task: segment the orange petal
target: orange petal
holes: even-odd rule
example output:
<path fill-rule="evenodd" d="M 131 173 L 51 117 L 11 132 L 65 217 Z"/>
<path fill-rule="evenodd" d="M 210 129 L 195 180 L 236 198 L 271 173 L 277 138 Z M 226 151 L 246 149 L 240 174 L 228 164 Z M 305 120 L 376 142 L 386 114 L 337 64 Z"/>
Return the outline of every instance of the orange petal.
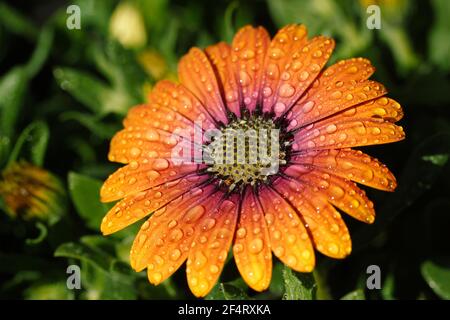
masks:
<path fill-rule="evenodd" d="M 302 272 L 311 272 L 315 264 L 315 257 L 313 247 L 307 231 L 303 223 L 294 209 L 277 193 L 270 189 L 266 188 L 259 193 L 259 198 L 263 207 L 264 212 L 269 231 L 271 246 L 274 253 L 284 264 L 297 271 Z"/>
<path fill-rule="evenodd" d="M 360 118 L 362 119 L 367 118 L 371 118 L 376 120 L 382 119 L 386 121 L 392 122 L 396 122 L 400 120 L 403 116 L 403 111 L 399 103 L 392 99 L 385 97 L 381 97 L 376 99 L 348 109 L 340 113 L 340 116 L 347 117 Z"/>
<path fill-rule="evenodd" d="M 314 122 L 344 109 L 338 103 L 334 103 L 332 99 L 329 99 L 330 93 L 337 97 L 340 93 L 335 93 L 337 89 L 342 93 L 344 100 L 347 104 L 352 103 L 356 92 L 350 92 L 349 90 L 358 83 L 363 82 L 369 78 L 374 73 L 375 69 L 371 64 L 369 60 L 361 58 L 354 58 L 346 60 L 342 60 L 324 70 L 315 80 L 307 92 L 293 107 L 289 119 L 297 121 L 294 126 L 303 126 Z M 332 94 L 331 89 L 335 89 Z M 361 98 L 365 97 L 361 94 Z"/>
<path fill-rule="evenodd" d="M 356 184 L 350 181 L 317 169 L 297 168 L 300 166 L 292 166 L 284 173 L 307 185 L 315 191 L 322 194 L 328 201 L 341 210 L 358 220 L 368 223 L 373 223 L 375 219 L 375 213 L 373 204 L 367 197 L 364 191 L 358 188 Z"/>
<path fill-rule="evenodd" d="M 236 74 L 240 89 L 240 103 L 246 106 L 248 110 L 253 111 L 258 103 L 262 101 L 262 89 L 261 87 L 264 69 L 264 61 L 270 41 L 270 37 L 266 30 L 262 27 L 253 28 L 252 26 L 245 26 L 238 31 L 232 42 L 232 60 L 235 66 Z"/>
<path fill-rule="evenodd" d="M 334 40 L 321 36 L 315 37 L 308 41 L 306 28 L 302 25 L 289 25 L 279 31 L 272 41 L 269 48 L 266 61 L 266 74 L 264 80 L 263 91 L 264 95 L 263 110 L 268 112 L 273 111 L 278 116 L 289 110 L 294 103 L 302 96 L 310 85 L 319 74 L 321 70 L 328 60 L 334 47 Z"/>
<path fill-rule="evenodd" d="M 166 107 L 180 114 L 193 122 L 202 121 L 202 128 L 205 129 L 215 128 L 215 123 L 214 118 L 210 115 L 200 101 L 185 87 L 183 85 L 175 84 L 167 80 L 162 80 L 156 84 L 155 88 L 151 92 L 148 98 L 150 105 L 159 104 L 157 105 Z"/>
<path fill-rule="evenodd" d="M 178 128 L 187 129 L 192 131 L 194 123 L 189 119 L 171 108 L 163 106 L 157 103 L 150 103 L 147 105 L 141 105 L 134 107 L 128 111 L 128 113 L 124 121 L 125 128 L 133 128 L 137 127 L 142 128 L 150 128 L 157 129 L 172 133 Z"/>
<path fill-rule="evenodd" d="M 123 163 L 129 163 L 132 161 L 137 161 L 141 162 L 146 159 L 159 158 L 171 158 L 172 151 L 181 140 L 178 138 L 158 129 L 154 129 L 150 127 L 142 129 L 139 127 L 129 127 L 116 133 L 111 142 L 108 156 L 108 160 Z"/>
<path fill-rule="evenodd" d="M 329 173 L 378 189 L 386 191 L 393 191 L 397 185 L 395 177 L 388 169 L 387 167 L 376 159 L 369 156 L 358 150 L 346 149 L 311 151 L 303 154 L 297 155 L 291 158 L 291 163 L 301 164 L 307 167 L 313 167 Z"/>
<path fill-rule="evenodd" d="M 217 281 L 225 263 L 230 247 L 233 238 L 237 220 L 239 196 L 234 195 L 220 204 L 218 208 L 207 213 L 199 224 L 199 232 L 196 236 L 188 255 L 186 272 L 189 286 L 194 295 L 198 297 L 202 297 L 209 293 Z"/>
<path fill-rule="evenodd" d="M 390 143 L 403 140 L 405 135 L 402 127 L 392 124 L 391 122 L 380 119 L 361 119 L 345 118 L 338 115 L 337 116 L 325 119 L 301 129 L 295 135 L 296 143 L 292 144 L 295 151 L 300 150 L 312 150 L 335 149 Z"/>
<path fill-rule="evenodd" d="M 216 76 L 209 60 L 205 53 L 198 48 L 192 48 L 186 55 L 182 57 L 178 65 L 178 71 L 180 82 L 196 96 L 213 118 L 225 124 L 227 124 L 226 110 L 221 95 Z"/>
<path fill-rule="evenodd" d="M 218 44 L 207 47 L 205 51 L 210 59 L 215 70 L 220 79 L 219 86 L 223 87 L 225 102 L 229 110 L 239 117 L 240 117 L 240 103 L 243 99 L 240 95 L 240 89 L 237 76 L 237 73 L 232 62 L 230 45 L 223 42 L 218 43 Z"/>
<path fill-rule="evenodd" d="M 211 208 L 211 201 L 208 199 L 214 199 L 218 200 L 220 196 L 215 190 L 213 186 L 207 186 L 203 188 L 195 188 L 171 202 L 165 207 L 157 211 L 143 224 L 134 241 L 130 254 L 130 262 L 133 270 L 140 271 L 147 267 L 150 282 L 157 284 L 171 275 L 186 259 L 193 240 L 198 230 L 198 222 L 203 215 Z"/>
<path fill-rule="evenodd" d="M 197 187 L 208 179 L 207 175 L 200 176 L 194 174 L 174 181 L 168 182 L 162 185 L 136 194 L 125 198 L 116 204 L 106 215 L 102 221 L 101 230 L 104 235 L 110 234 L 120 230 L 130 225 L 157 210 L 163 207 L 168 203 L 193 188 Z"/>
<path fill-rule="evenodd" d="M 119 169 L 108 177 L 104 183 L 100 191 L 101 201 L 106 202 L 114 201 L 134 194 L 138 192 L 143 191 L 170 181 L 174 181 L 188 174 L 197 172 L 201 167 L 197 164 L 186 164 L 176 165 L 172 160 L 163 158 L 156 158 L 154 159 L 145 159 L 141 161 L 132 161 L 127 165 Z"/>
<path fill-rule="evenodd" d="M 248 187 L 243 199 L 233 250 L 235 261 L 238 269 L 245 282 L 253 289 L 257 291 L 265 290 L 269 286 L 272 274 L 272 264 L 270 240 L 266 223 L 262 209 L 252 189 Z"/>
<path fill-rule="evenodd" d="M 314 191 L 312 187 L 292 179 L 279 179 L 275 185 L 275 189 L 280 192 L 283 197 L 288 200 L 291 204 L 299 213 L 302 219 L 306 224 L 311 235 L 315 246 L 318 251 L 328 256 L 335 258 L 343 258 L 350 254 L 351 250 L 351 239 L 347 228 L 339 212 L 333 206 L 329 204 L 325 196 L 318 191 Z"/>
<path fill-rule="evenodd" d="M 320 83 L 317 84 L 317 90 L 313 89 L 296 104 L 288 118 L 291 121 L 288 130 L 306 125 L 334 114 L 356 105 L 378 98 L 386 94 L 387 92 L 383 85 L 371 80 L 358 81 L 352 80 L 346 81 L 337 81 L 333 84 L 324 86 Z"/>

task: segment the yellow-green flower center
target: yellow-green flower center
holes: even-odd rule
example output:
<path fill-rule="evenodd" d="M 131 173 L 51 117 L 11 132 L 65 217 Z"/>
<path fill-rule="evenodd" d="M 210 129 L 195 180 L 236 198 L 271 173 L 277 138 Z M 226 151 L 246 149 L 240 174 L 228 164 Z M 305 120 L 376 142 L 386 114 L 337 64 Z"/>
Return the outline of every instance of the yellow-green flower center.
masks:
<path fill-rule="evenodd" d="M 212 133 L 210 138 L 211 142 L 204 147 L 204 152 L 207 164 L 209 164 L 207 171 L 220 180 L 220 182 L 228 186 L 231 192 L 235 187 L 249 184 L 254 185 L 261 182 L 266 182 L 270 176 L 278 173 L 280 166 L 286 164 L 286 149 L 288 145 L 283 136 L 283 134 L 271 118 L 267 119 L 261 116 L 252 116 L 233 120 L 225 127 Z"/>

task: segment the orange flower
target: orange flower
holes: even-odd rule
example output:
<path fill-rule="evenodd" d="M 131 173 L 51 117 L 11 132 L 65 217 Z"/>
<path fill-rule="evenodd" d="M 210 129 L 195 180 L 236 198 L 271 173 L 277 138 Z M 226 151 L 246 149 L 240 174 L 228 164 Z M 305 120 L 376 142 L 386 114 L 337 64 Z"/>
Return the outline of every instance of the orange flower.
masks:
<path fill-rule="evenodd" d="M 54 175 L 42 168 L 36 166 L 24 161 L 15 162 L 8 166 L 1 172 L 0 187 L 0 195 L 5 203 L 8 214 L 13 217 L 20 217 L 26 220 L 38 219 L 46 221 L 51 224 L 59 220 L 64 211 L 64 201 L 65 193 L 63 187 L 58 179 Z"/>
<path fill-rule="evenodd" d="M 375 70 L 368 60 L 361 58 L 344 60 L 323 69 L 333 50 L 334 40 L 321 36 L 308 39 L 304 25 L 287 25 L 271 40 L 265 28 L 245 26 L 236 34 L 231 45 L 222 42 L 202 50 L 194 47 L 179 62 L 179 85 L 168 81 L 160 81 L 150 94 L 148 103 L 131 109 L 124 121 L 125 128 L 112 139 L 109 160 L 128 164 L 111 175 L 101 189 L 101 200 L 107 202 L 121 199 L 104 218 L 101 229 L 104 234 L 111 234 L 151 214 L 150 218 L 142 225 L 131 250 L 131 265 L 137 272 L 147 268 L 149 282 L 158 284 L 168 278 L 187 260 L 186 270 L 189 287 L 196 296 L 205 296 L 215 284 L 222 270 L 231 245 L 237 267 L 247 284 L 260 292 L 269 286 L 272 272 L 272 253 L 292 269 L 302 272 L 311 272 L 315 264 L 314 249 L 332 258 L 343 258 L 351 253 L 351 238 L 338 209 L 363 222 L 373 223 L 375 215 L 373 204 L 354 182 L 387 191 L 396 189 L 395 177 L 384 165 L 353 147 L 394 142 L 404 139 L 403 128 L 394 124 L 403 116 L 401 105 L 385 96 L 387 92 L 381 84 L 368 79 Z M 278 133 L 268 138 L 270 143 L 278 141 L 270 155 L 280 165 L 273 170 L 263 171 L 273 164 L 259 159 L 255 162 L 236 163 L 239 156 L 219 145 L 232 130 L 253 130 L 257 137 L 265 129 Z M 195 150 L 203 150 L 212 161 L 181 161 L 172 155 L 183 139 L 173 133 L 182 128 L 194 137 L 199 118 L 202 122 L 201 131 L 216 128 L 222 135 L 215 139 L 194 140 Z M 262 150 L 263 144 L 259 142 L 247 145 L 241 155 L 249 156 Z M 217 160 L 219 155 L 233 161 L 224 163 Z"/>

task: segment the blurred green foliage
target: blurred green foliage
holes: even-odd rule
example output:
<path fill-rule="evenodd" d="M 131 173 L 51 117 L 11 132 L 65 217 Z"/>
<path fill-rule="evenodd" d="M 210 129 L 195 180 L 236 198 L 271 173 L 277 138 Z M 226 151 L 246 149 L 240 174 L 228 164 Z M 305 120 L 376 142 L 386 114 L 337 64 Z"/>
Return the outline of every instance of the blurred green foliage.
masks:
<path fill-rule="evenodd" d="M 240 278 L 232 259 L 227 264 L 219 282 L 207 298 L 218 299 L 450 299 L 450 236 L 450 180 L 448 160 L 450 149 L 450 3 L 446 0 L 416 1 L 291 0 L 219 1 L 212 6 L 209 1 L 151 0 L 73 0 L 81 9 L 81 29 L 67 29 L 67 4 L 62 1 L 18 1 L 11 3 L 0 1 L 0 170 L 21 159 L 43 167 L 63 180 L 70 200 L 63 216 L 50 226 L 41 221 L 25 221 L 7 216 L 5 205 L 0 199 L 0 298 L 49 299 L 168 299 L 193 298 L 187 287 L 183 268 L 157 288 L 149 284 L 145 272 L 136 273 L 129 268 L 128 255 L 138 224 L 109 237 L 100 236 L 99 223 L 110 206 L 100 203 L 98 194 L 102 181 L 118 166 L 107 161 L 109 142 L 130 107 L 144 101 L 148 91 L 160 78 L 175 78 L 178 59 L 193 46 L 203 47 L 222 40 L 230 41 L 238 28 L 246 24 L 263 25 L 273 34 L 287 23 L 305 23 L 311 35 L 324 34 L 336 38 L 337 46 L 331 61 L 356 56 L 368 57 L 377 69 L 374 77 L 388 87 L 391 96 L 402 104 L 406 115 L 403 124 L 408 137 L 403 143 L 369 148 L 369 152 L 387 164 L 398 177 L 399 187 L 393 195 L 367 190 L 377 207 L 377 221 L 370 227 L 348 220 L 354 243 L 354 253 L 347 259 L 341 262 L 318 256 L 318 266 L 314 274 L 298 274 L 275 262 L 270 290 L 262 293 L 252 292 Z M 120 3 L 129 5 L 141 16 L 143 37 L 133 42 L 129 37 L 114 33 L 110 19 Z M 366 267 L 374 263 L 382 269 L 382 290 L 366 289 Z M 376 3 L 381 7 L 382 26 L 381 30 L 369 30 L 366 25 L 368 3 Z M 82 290 L 68 290 L 66 269 L 69 264 L 81 265 Z M 151 72 L 154 61 L 165 62 L 160 77 Z M 128 26 L 125 18 L 118 16 L 119 30 Z M 161 58 L 145 60 L 144 52 L 149 57 L 156 53 Z"/>

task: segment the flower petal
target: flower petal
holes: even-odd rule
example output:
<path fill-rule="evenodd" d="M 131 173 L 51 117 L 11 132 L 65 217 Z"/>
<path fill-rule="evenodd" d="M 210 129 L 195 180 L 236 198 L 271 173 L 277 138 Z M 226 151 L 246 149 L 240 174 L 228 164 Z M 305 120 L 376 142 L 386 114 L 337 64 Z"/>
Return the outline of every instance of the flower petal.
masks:
<path fill-rule="evenodd" d="M 343 108 L 336 109 L 337 104 L 329 103 L 328 97 L 332 88 L 338 89 L 347 90 L 359 82 L 364 82 L 374 73 L 375 69 L 371 64 L 369 60 L 362 58 L 350 58 L 352 59 L 342 60 L 325 69 L 317 78 L 307 92 L 293 107 L 289 119 L 293 119 L 297 120 L 296 126 L 303 126 L 309 124 L 335 113 Z M 353 93 L 347 93 L 346 100 L 352 103 L 352 99 Z M 335 97 L 340 93 L 334 93 Z"/>
<path fill-rule="evenodd" d="M 302 218 L 305 222 L 310 233 L 315 246 L 318 251 L 328 256 L 335 258 L 343 258 L 350 254 L 351 250 L 351 239 L 347 228 L 339 212 L 333 206 L 329 204 L 326 197 L 319 192 L 314 191 L 312 187 L 293 179 L 279 179 L 274 187 L 299 213 Z"/>
<path fill-rule="evenodd" d="M 259 198 L 263 207 L 264 212 L 269 231 L 271 247 L 275 255 L 285 264 L 296 271 L 303 272 L 311 272 L 315 264 L 315 257 L 313 247 L 307 231 L 302 221 L 294 209 L 276 192 L 268 188 L 264 188 L 259 194 Z"/>
<path fill-rule="evenodd" d="M 310 92 L 301 99 L 294 107 L 288 119 L 291 120 L 288 129 L 292 129 L 304 126 L 344 110 L 351 107 L 380 97 L 387 93 L 386 89 L 381 84 L 371 80 L 358 81 L 350 80 L 343 81 L 339 80 L 331 85 L 324 85 L 320 83 L 317 84 L 317 89 L 312 88 Z"/>
<path fill-rule="evenodd" d="M 270 41 L 270 37 L 266 30 L 262 27 L 253 28 L 252 26 L 245 26 L 238 31 L 232 42 L 232 60 L 234 64 L 240 89 L 240 103 L 246 106 L 248 110 L 253 111 L 256 107 L 257 103 L 260 103 L 262 99 L 262 90 L 261 86 L 263 79 L 264 65 L 264 61 Z"/>
<path fill-rule="evenodd" d="M 158 284 L 171 275 L 186 259 L 193 240 L 198 230 L 198 222 L 203 215 L 211 209 L 213 204 L 209 199 L 214 199 L 218 200 L 220 197 L 213 186 L 207 186 L 203 188 L 194 188 L 187 194 L 181 196 L 153 214 L 142 226 L 134 241 L 130 254 L 130 262 L 133 269 L 139 271 L 148 268 L 148 276 L 151 283 Z"/>
<path fill-rule="evenodd" d="M 375 219 L 375 213 L 373 204 L 367 197 L 364 191 L 358 188 L 356 184 L 344 178 L 341 178 L 315 168 L 303 168 L 299 165 L 295 166 L 291 166 L 285 173 L 313 189 L 316 193 L 320 193 L 322 195 L 333 205 L 356 219 L 366 223 L 373 223 Z"/>
<path fill-rule="evenodd" d="M 318 75 L 328 60 L 334 47 L 334 40 L 326 37 L 321 36 L 315 37 L 308 41 L 306 28 L 302 25 L 289 25 L 279 31 L 272 41 L 269 48 L 266 60 L 266 72 L 264 80 L 263 89 L 264 98 L 263 105 L 263 110 L 267 112 L 274 111 L 277 116 L 281 115 L 291 108 L 294 104 L 306 91 L 310 85 Z"/>
<path fill-rule="evenodd" d="M 196 236 L 188 255 L 187 266 L 186 272 L 189 286 L 194 295 L 198 297 L 202 297 L 209 293 L 217 281 L 224 266 L 231 244 L 234 234 L 238 215 L 239 201 L 239 195 L 234 195 L 220 203 L 219 207 L 209 212 L 202 220 L 199 224 L 199 232 Z"/>
<path fill-rule="evenodd" d="M 236 232 L 236 236 L 233 248 L 234 258 L 238 269 L 245 282 L 253 289 L 257 291 L 265 290 L 269 286 L 272 274 L 272 262 L 270 240 L 266 223 L 262 209 L 252 189 L 248 187 L 242 200 L 242 206 L 238 224 L 238 228 Z"/>
<path fill-rule="evenodd" d="M 185 176 L 190 173 L 198 172 L 202 166 L 197 164 L 175 164 L 171 159 L 159 158 L 153 159 L 145 159 L 141 161 L 132 161 L 125 166 L 120 168 L 108 177 L 104 183 L 100 191 L 101 201 L 106 202 L 114 201 L 134 194 L 138 192 L 143 191 L 170 181 L 174 181 Z"/>
<path fill-rule="evenodd" d="M 310 167 L 317 168 L 323 171 L 378 189 L 386 191 L 393 191 L 397 185 L 395 177 L 388 169 L 387 167 L 376 159 L 369 156 L 358 150 L 346 149 L 331 150 L 313 151 L 291 157 L 291 163 L 296 164 L 300 164 L 306 167 Z"/>
<path fill-rule="evenodd" d="M 129 163 L 133 161 L 137 161 L 141 162 L 146 159 L 159 158 L 171 158 L 172 150 L 174 150 L 175 146 L 181 142 L 181 139 L 159 129 L 154 129 L 150 127 L 141 129 L 140 127 L 129 127 L 116 133 L 111 142 L 108 156 L 108 160 L 123 163 Z"/>
<path fill-rule="evenodd" d="M 189 53 L 182 57 L 178 66 L 178 71 L 180 82 L 196 96 L 210 114 L 213 119 L 216 119 L 220 122 L 227 124 L 228 122 L 226 114 L 226 110 L 220 92 L 216 76 L 209 60 L 205 53 L 198 48 L 191 48 Z"/>
<path fill-rule="evenodd" d="M 312 150 L 335 149 L 390 143 L 403 140 L 405 136 L 403 128 L 382 119 L 362 119 L 346 118 L 339 116 L 324 119 L 316 123 L 303 128 L 295 133 L 295 142 L 293 146 L 294 151 L 303 150 Z"/>
<path fill-rule="evenodd" d="M 219 84 L 223 89 L 223 93 L 227 107 L 232 112 L 238 117 L 240 117 L 240 103 L 243 100 L 240 95 L 240 89 L 238 81 L 237 72 L 231 58 L 232 54 L 230 45 L 223 42 L 207 47 L 205 50 L 220 80 Z"/>
<path fill-rule="evenodd" d="M 156 84 L 155 88 L 150 92 L 148 99 L 151 107 L 155 107 L 154 104 L 158 104 L 159 106 L 163 106 L 173 110 L 192 122 L 202 122 L 200 126 L 203 129 L 215 128 L 215 120 L 206 109 L 206 107 L 184 86 L 179 84 L 175 84 L 167 80 L 162 80 Z M 153 127 L 157 124 L 153 123 Z"/>
<path fill-rule="evenodd" d="M 392 99 L 385 97 L 381 97 L 348 109 L 340 113 L 340 116 L 346 117 L 361 118 L 359 119 L 369 118 L 377 120 L 382 119 L 393 123 L 399 121 L 403 116 L 403 111 L 399 103 Z"/>
<path fill-rule="evenodd" d="M 143 191 L 125 198 L 116 204 L 106 215 L 102 221 L 101 230 L 104 235 L 110 234 L 120 230 L 132 224 L 150 214 L 156 210 L 160 209 L 165 206 L 171 201 L 190 190 L 200 185 L 208 179 L 207 175 L 200 176 L 195 173 L 174 181 L 168 182 L 160 186 L 152 188 L 146 191 Z"/>

